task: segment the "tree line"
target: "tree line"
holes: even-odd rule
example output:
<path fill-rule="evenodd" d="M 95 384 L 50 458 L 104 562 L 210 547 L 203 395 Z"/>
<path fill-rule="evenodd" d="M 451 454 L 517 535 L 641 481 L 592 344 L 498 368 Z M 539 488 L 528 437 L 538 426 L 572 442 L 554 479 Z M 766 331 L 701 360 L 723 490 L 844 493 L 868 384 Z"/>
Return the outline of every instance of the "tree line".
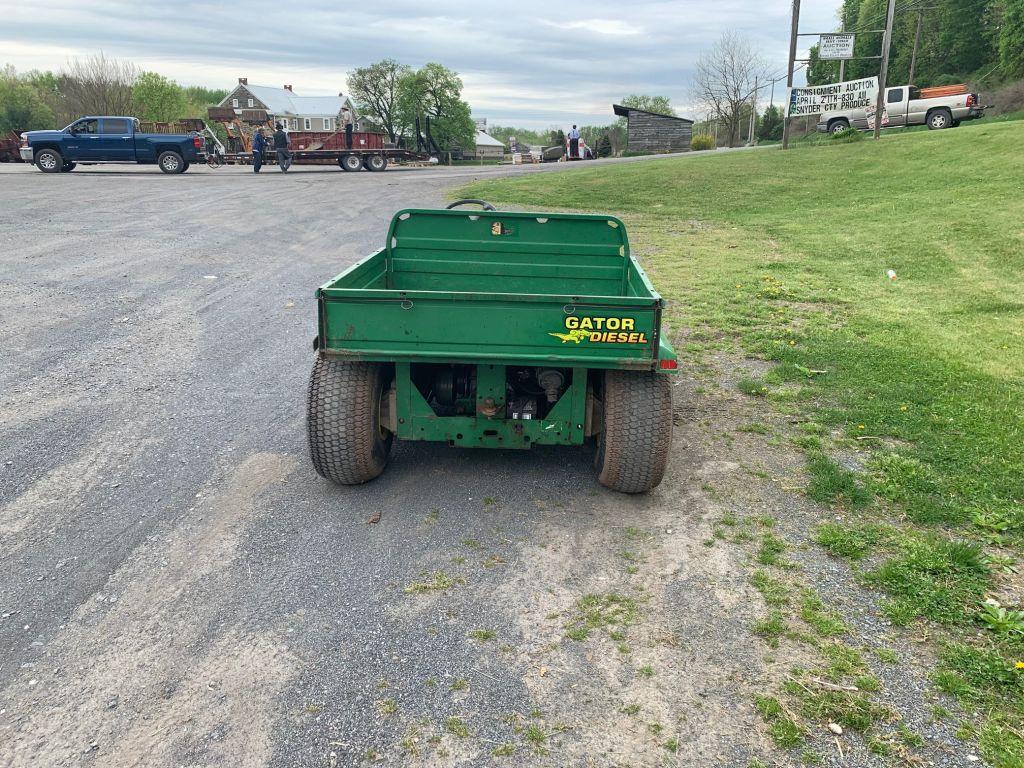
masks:
<path fill-rule="evenodd" d="M 1024 78 L 1024 0 L 898 0 L 894 20 L 889 64 L 888 81 L 893 84 L 907 84 L 910 78 L 911 63 L 914 58 L 913 84 L 924 86 L 983 81 L 988 84 Z M 868 31 L 885 27 L 887 0 L 843 0 L 839 15 L 839 28 L 856 32 L 855 56 L 876 56 L 881 53 L 882 33 Z M 808 82 L 814 85 L 838 82 L 839 62 L 820 60 L 814 45 L 807 74 Z M 856 59 L 846 62 L 844 75 L 847 80 L 878 75 L 879 59 Z M 918 52 L 914 57 L 915 38 Z"/>
<path fill-rule="evenodd" d="M 168 122 L 185 118 L 205 118 L 207 107 L 218 103 L 227 95 L 228 91 L 194 86 L 182 86 L 154 72 L 143 71 L 132 63 L 98 55 L 72 60 L 60 71 L 33 71 L 18 73 L 10 64 L 0 70 L 0 133 L 16 130 L 31 130 L 63 127 L 82 115 L 132 115 L 144 121 Z"/>

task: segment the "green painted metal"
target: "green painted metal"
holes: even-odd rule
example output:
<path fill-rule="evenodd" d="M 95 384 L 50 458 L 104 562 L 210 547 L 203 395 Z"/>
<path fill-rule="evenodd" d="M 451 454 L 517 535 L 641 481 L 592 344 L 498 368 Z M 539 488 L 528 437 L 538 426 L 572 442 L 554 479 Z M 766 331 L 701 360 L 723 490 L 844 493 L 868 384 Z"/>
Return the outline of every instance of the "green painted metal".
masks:
<path fill-rule="evenodd" d="M 435 441 L 446 442 L 453 446 L 526 449 L 534 445 L 581 445 L 585 438 L 587 368 L 573 368 L 571 383 L 544 420 L 505 419 L 505 366 L 483 364 L 477 365 L 477 414 L 473 416 L 437 416 L 411 380 L 411 364 L 399 362 L 395 367 L 397 437 L 404 440 Z M 488 397 L 497 402 L 500 395 L 500 406 L 490 417 L 481 411 Z"/>
<path fill-rule="evenodd" d="M 394 216 L 385 246 L 318 289 L 319 321 L 318 349 L 343 358 L 401 362 L 457 362 L 597 368 L 653 369 L 670 348 L 659 334 L 663 301 L 630 253 L 625 226 L 615 217 L 597 215 L 468 211 L 404 210 Z"/>

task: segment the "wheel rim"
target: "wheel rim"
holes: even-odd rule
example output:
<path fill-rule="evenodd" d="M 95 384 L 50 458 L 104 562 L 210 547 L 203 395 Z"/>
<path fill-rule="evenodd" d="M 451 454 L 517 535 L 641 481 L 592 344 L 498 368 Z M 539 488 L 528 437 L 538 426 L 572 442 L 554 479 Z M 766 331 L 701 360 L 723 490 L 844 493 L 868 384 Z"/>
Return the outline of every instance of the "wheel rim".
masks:
<path fill-rule="evenodd" d="M 349 170 L 358 170 L 361 166 L 361 161 L 359 157 L 354 155 L 349 155 L 344 158 L 345 167 Z"/>
<path fill-rule="evenodd" d="M 383 157 L 375 156 L 370 159 L 369 164 L 372 169 L 377 170 L 381 170 L 383 167 Z"/>
<path fill-rule="evenodd" d="M 46 169 L 52 169 L 57 167 L 57 161 L 55 156 L 51 153 L 47 152 L 42 154 L 39 159 L 39 164 Z"/>
<path fill-rule="evenodd" d="M 934 127 L 943 127 L 945 123 L 945 117 L 942 115 L 937 115 L 932 118 L 932 123 Z"/>
<path fill-rule="evenodd" d="M 171 156 L 164 159 L 164 166 L 167 170 L 172 171 L 177 170 L 178 166 L 178 162 L 176 158 Z"/>

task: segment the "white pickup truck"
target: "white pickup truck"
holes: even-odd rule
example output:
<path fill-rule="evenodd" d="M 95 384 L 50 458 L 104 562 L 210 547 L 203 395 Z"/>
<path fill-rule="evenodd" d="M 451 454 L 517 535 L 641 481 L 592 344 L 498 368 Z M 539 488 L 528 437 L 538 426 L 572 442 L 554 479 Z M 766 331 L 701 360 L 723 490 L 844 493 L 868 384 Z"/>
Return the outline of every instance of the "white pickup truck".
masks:
<path fill-rule="evenodd" d="M 981 118 L 987 106 L 980 106 L 978 94 L 963 92 L 950 95 L 940 95 L 928 97 L 927 90 L 924 95 L 917 86 L 909 85 L 886 89 L 884 104 L 886 117 L 883 117 L 882 128 L 916 125 L 927 125 L 929 129 L 941 129 L 958 126 L 961 121 Z M 863 108 L 823 113 L 816 127 L 819 132 L 835 133 L 852 128 L 867 130 L 869 126 L 866 112 Z"/>

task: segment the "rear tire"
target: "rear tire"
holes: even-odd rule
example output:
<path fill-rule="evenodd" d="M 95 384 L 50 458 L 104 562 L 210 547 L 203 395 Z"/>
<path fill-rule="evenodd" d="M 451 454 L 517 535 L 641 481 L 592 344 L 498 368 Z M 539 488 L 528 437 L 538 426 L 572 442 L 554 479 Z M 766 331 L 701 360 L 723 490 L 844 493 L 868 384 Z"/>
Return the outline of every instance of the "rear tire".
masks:
<path fill-rule="evenodd" d="M 927 118 L 927 125 L 929 130 L 938 130 L 948 128 L 952 126 L 952 117 L 951 112 L 947 109 L 937 109 L 929 114 Z"/>
<path fill-rule="evenodd" d="M 159 167 L 161 171 L 167 174 L 179 174 L 183 172 L 187 166 L 179 153 L 171 151 L 165 151 L 158 156 L 157 161 Z"/>
<path fill-rule="evenodd" d="M 672 432 L 672 400 L 670 384 L 667 375 L 651 371 L 644 372 L 608 370 L 605 374 L 603 394 L 603 429 L 598 438 L 598 452 L 595 458 L 599 482 L 614 490 L 625 493 L 644 493 L 657 486 L 663 478 L 671 446 Z"/>
<path fill-rule="evenodd" d="M 388 384 L 385 367 L 378 363 L 344 361 L 318 356 L 313 368 L 308 388 L 307 427 L 311 459 L 318 474 L 336 483 L 347 485 L 362 484 L 379 476 L 385 470 L 395 435 L 383 428 L 380 419 L 380 403 Z"/>
<path fill-rule="evenodd" d="M 348 154 L 343 156 L 339 160 L 339 166 L 345 171 L 359 171 L 362 167 L 362 159 L 360 156 L 353 154 Z"/>
<path fill-rule="evenodd" d="M 845 119 L 840 119 L 834 121 L 828 125 L 828 133 L 831 135 L 839 133 L 850 129 L 850 124 Z"/>
<path fill-rule="evenodd" d="M 382 155 L 369 155 L 364 158 L 363 165 L 367 171 L 376 172 L 384 171 L 387 167 L 388 162 L 386 157 Z"/>
<path fill-rule="evenodd" d="M 38 169 L 45 173 L 57 173 L 61 171 L 65 163 L 64 159 L 58 151 L 53 149 L 44 149 L 35 153 L 34 162 Z"/>

